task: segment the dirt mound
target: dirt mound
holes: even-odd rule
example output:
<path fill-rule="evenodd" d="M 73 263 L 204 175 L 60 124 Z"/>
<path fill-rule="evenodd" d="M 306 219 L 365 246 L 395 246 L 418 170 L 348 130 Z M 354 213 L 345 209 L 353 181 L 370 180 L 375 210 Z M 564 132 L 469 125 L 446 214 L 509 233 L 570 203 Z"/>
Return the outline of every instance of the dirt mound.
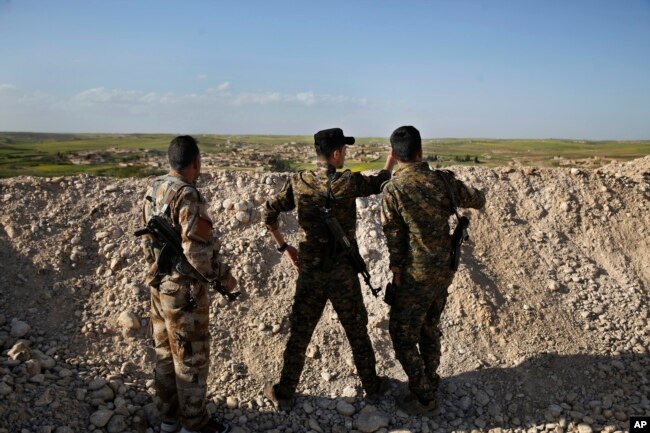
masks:
<path fill-rule="evenodd" d="M 444 334 L 440 415 L 430 418 L 410 418 L 396 409 L 391 395 L 373 407 L 366 405 L 351 360 L 351 352 L 335 313 L 328 307 L 316 331 L 302 378 L 297 408 L 289 414 L 275 414 L 260 393 L 264 380 L 277 379 L 286 340 L 295 273 L 276 251 L 260 221 L 262 201 L 283 187 L 285 175 L 261 173 L 219 172 L 205 174 L 199 182 L 223 240 L 223 252 L 236 269 L 244 295 L 231 305 L 214 293 L 212 297 L 212 362 L 209 382 L 210 410 L 223 413 L 241 431 L 301 432 L 306 431 L 469 431 L 479 429 L 573 431 L 628 430 L 628 416 L 650 414 L 650 325 L 648 319 L 650 272 L 650 156 L 627 163 L 609 165 L 593 171 L 578 169 L 456 168 L 457 177 L 487 191 L 488 203 L 485 211 L 466 211 L 471 219 L 471 241 L 464 249 L 463 262 L 452 287 L 442 324 Z M 82 176 L 50 179 L 22 177 L 0 181 L 0 242 L 0 432 L 154 431 L 157 415 L 151 400 L 152 357 L 148 320 L 148 290 L 143 284 L 143 259 L 137 239 L 132 234 L 140 223 L 140 203 L 149 180 L 121 180 Z M 377 287 L 388 282 L 387 252 L 379 219 L 379 197 L 358 200 L 358 238 Z M 405 376 L 394 357 L 387 329 L 387 306 L 366 292 L 370 332 L 377 354 L 379 372 L 393 378 L 393 396 L 403 392 Z M 297 218 L 292 214 L 281 217 L 290 242 L 297 240 Z"/>

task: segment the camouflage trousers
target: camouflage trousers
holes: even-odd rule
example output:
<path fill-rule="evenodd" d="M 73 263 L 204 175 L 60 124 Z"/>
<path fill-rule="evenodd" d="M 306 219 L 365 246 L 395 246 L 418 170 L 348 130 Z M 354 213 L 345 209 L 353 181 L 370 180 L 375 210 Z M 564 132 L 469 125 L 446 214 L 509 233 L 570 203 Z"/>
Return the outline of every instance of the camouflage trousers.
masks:
<path fill-rule="evenodd" d="M 367 330 L 368 318 L 362 295 L 358 277 L 349 264 L 345 263 L 328 272 L 320 270 L 301 270 L 297 280 L 296 289 L 290 320 L 290 334 L 284 354 L 284 362 L 280 380 L 276 387 L 276 394 L 282 398 L 293 398 L 305 363 L 306 351 L 314 330 L 322 314 L 327 301 L 331 302 L 345 331 L 352 350 L 355 365 L 366 393 L 372 393 L 378 390 L 380 381 L 376 373 L 376 359 Z"/>
<path fill-rule="evenodd" d="M 436 371 L 440 363 L 441 349 L 441 332 L 439 328 L 440 319 L 447 300 L 447 290 L 453 279 L 453 271 L 448 271 L 429 279 L 426 283 L 416 282 L 407 278 L 401 284 L 397 291 L 397 295 L 390 311 L 389 330 L 396 356 L 408 377 L 410 390 L 421 400 L 426 401 L 432 400 L 436 397 L 439 378 Z"/>
<path fill-rule="evenodd" d="M 171 282 L 163 282 L 158 290 L 151 288 L 151 319 L 156 357 L 154 378 L 159 407 L 163 420 L 172 421 L 180 418 L 182 425 L 189 430 L 198 430 L 206 424 L 209 418 L 205 405 L 210 345 L 209 324 L 209 300 L 207 287 L 196 284 L 194 289 L 197 306 L 194 310 L 188 306 L 189 284 L 178 284 Z"/>

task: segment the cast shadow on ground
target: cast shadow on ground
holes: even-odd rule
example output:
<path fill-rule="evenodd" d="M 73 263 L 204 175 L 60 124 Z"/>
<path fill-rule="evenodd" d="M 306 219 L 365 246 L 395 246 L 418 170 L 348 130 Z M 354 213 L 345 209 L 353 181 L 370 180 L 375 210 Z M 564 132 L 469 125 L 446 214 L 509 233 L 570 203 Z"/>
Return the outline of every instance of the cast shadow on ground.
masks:
<path fill-rule="evenodd" d="M 611 425 L 616 430 L 628 430 L 629 416 L 650 414 L 650 406 L 646 395 L 650 373 L 650 356 L 646 354 L 626 353 L 617 356 L 540 354 L 514 367 L 495 367 L 466 372 L 443 378 L 439 392 L 440 404 L 439 412 L 425 419 L 405 416 L 396 408 L 396 397 L 407 392 L 405 382 L 392 379 L 393 388 L 391 394 L 375 405 L 391 417 L 390 428 L 414 429 L 416 425 L 427 423 L 430 430 L 451 431 L 471 431 L 480 428 L 486 431 L 492 429 L 527 429 L 552 423 L 576 424 L 585 422 L 591 424 L 595 432 Z M 307 415 L 303 412 L 304 403 L 308 403 L 313 407 L 334 410 L 338 399 L 312 395 L 298 395 L 293 412 L 274 416 L 275 428 L 301 426 L 308 430 L 307 419 L 312 418 L 327 432 L 348 431 L 350 424 L 329 428 L 327 416 L 317 411 Z M 241 411 L 248 420 L 257 420 L 263 426 L 269 411 L 252 409 Z M 236 426 L 239 422 L 238 417 L 224 407 L 219 411 Z M 363 403 L 358 400 L 355 404 L 358 411 Z"/>

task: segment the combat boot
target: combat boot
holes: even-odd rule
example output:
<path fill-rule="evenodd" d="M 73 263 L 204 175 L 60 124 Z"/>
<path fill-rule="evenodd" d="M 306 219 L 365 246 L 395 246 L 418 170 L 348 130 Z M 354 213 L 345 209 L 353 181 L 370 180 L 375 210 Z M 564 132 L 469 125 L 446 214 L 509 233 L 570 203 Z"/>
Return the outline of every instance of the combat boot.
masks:
<path fill-rule="evenodd" d="M 293 403 L 293 399 L 291 398 L 287 399 L 278 397 L 276 389 L 277 386 L 270 382 L 267 382 L 263 389 L 263 395 L 272 402 L 273 405 L 280 411 L 288 412 L 292 409 Z"/>
<path fill-rule="evenodd" d="M 398 403 L 399 408 L 409 415 L 414 416 L 424 416 L 433 415 L 436 410 L 438 406 L 437 400 L 435 399 L 425 402 L 421 401 L 415 394 L 409 393 L 408 395 L 401 399 Z"/>
<path fill-rule="evenodd" d="M 188 430 L 183 427 L 179 433 L 227 433 L 231 431 L 231 425 L 223 423 L 217 421 L 214 416 L 209 419 L 207 424 L 200 429 L 195 431 Z"/>
<path fill-rule="evenodd" d="M 370 392 L 366 392 L 366 400 L 371 403 L 375 403 L 388 393 L 391 389 L 390 380 L 387 376 L 379 376 L 378 379 L 379 381 L 376 390 Z"/>

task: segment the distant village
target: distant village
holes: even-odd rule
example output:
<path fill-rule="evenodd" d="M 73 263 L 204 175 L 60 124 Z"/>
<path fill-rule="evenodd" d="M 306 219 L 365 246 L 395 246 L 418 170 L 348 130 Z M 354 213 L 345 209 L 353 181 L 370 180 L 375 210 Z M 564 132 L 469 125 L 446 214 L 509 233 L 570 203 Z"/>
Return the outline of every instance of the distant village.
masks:
<path fill-rule="evenodd" d="M 208 149 L 202 156 L 202 165 L 206 168 L 217 169 L 221 168 L 257 170 L 286 171 L 296 164 L 310 164 L 316 159 L 312 147 L 302 143 L 288 142 L 283 144 L 264 148 L 256 144 L 236 143 L 225 151 L 212 152 Z M 144 166 L 163 169 L 167 168 L 167 156 L 165 151 L 154 149 L 130 149 L 111 148 L 97 151 L 80 151 L 67 155 L 68 161 L 73 164 L 86 165 L 116 164 L 121 167 L 136 166 Z M 348 149 L 347 157 L 350 162 L 366 163 L 376 161 L 382 158 L 382 153 L 378 152 L 375 145 L 356 145 Z"/>

